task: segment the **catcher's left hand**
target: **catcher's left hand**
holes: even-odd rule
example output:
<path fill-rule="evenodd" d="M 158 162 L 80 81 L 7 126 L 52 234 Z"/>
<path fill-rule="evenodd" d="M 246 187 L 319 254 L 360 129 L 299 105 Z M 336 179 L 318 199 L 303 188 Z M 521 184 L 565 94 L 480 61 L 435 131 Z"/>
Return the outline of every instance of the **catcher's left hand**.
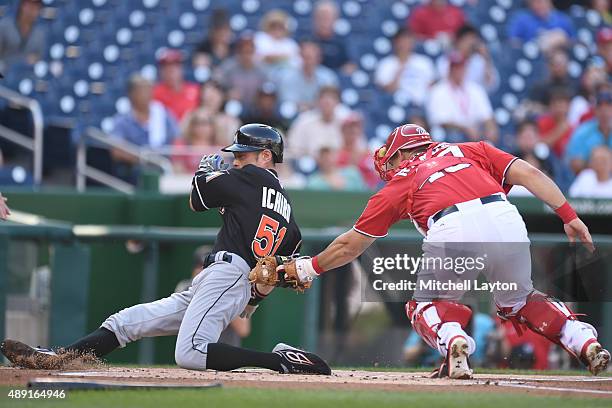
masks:
<path fill-rule="evenodd" d="M 259 283 L 271 286 L 292 288 L 297 291 L 302 292 L 306 289 L 310 288 L 312 281 L 312 277 L 300 273 L 304 268 L 300 265 L 307 261 L 311 261 L 309 257 L 293 258 L 277 256 L 270 256 L 259 259 L 256 265 L 249 274 L 249 281 L 252 283 Z"/>

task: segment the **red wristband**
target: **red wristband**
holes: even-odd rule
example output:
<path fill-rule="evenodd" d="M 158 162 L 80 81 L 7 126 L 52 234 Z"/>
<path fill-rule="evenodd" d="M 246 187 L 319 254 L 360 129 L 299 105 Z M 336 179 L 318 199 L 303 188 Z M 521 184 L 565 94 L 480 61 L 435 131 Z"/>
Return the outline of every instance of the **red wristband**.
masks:
<path fill-rule="evenodd" d="M 325 271 L 319 265 L 317 256 L 314 256 L 311 261 L 313 268 L 318 275 L 319 275 Z"/>
<path fill-rule="evenodd" d="M 555 210 L 556 214 L 561 218 L 564 224 L 567 224 L 578 217 L 575 211 L 567 201 L 564 204 Z"/>

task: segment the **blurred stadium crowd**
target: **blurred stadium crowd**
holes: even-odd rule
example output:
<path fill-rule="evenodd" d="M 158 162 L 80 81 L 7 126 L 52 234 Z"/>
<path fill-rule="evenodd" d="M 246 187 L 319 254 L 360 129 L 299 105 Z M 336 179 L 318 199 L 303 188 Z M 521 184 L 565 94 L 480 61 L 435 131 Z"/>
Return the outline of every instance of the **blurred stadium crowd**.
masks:
<path fill-rule="evenodd" d="M 288 163 L 278 169 L 286 187 L 334 190 L 365 190 L 380 187 L 369 155 L 399 123 L 413 122 L 429 128 L 435 140 L 455 142 L 485 140 L 515 154 L 544 170 L 573 196 L 612 198 L 612 34 L 610 1 L 494 0 L 294 0 L 175 0 L 17 0 L 0 6 L 0 67 L 5 76 L 1 84 L 41 103 L 45 121 L 45 183 L 62 183 L 56 168 L 74 170 L 75 146 L 88 126 L 100 127 L 110 138 L 157 150 L 171 159 L 173 174 L 191 174 L 204 154 L 215 152 L 228 143 L 240 123 L 261 122 L 280 128 L 286 135 Z M 138 158 L 119 149 L 99 148 L 90 153 L 90 160 L 101 169 L 133 183 L 138 179 Z M 33 183 L 28 164 L 19 173 L 13 170 L 24 163 L 23 152 L 0 138 L 0 185 Z M 31 121 L 9 103 L 3 107 L 0 124 L 30 135 Z M 512 194 L 530 194 L 515 187 Z"/>

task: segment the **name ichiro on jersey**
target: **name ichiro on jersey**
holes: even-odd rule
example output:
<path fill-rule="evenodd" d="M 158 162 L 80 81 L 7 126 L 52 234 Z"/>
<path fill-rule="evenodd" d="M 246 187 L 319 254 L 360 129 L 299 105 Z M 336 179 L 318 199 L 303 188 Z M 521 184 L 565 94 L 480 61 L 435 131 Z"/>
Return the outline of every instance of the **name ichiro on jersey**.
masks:
<path fill-rule="evenodd" d="M 290 222 L 291 210 L 291 206 L 287 200 L 282 194 L 271 188 L 263 186 L 262 189 L 261 204 L 263 208 L 266 208 L 274 211 L 280 215 L 288 222 Z"/>

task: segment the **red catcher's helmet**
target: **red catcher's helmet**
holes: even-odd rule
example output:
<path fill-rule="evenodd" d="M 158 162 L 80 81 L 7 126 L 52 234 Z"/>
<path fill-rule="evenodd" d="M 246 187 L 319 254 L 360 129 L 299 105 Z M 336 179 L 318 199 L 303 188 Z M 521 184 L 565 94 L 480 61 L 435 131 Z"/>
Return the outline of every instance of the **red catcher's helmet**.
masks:
<path fill-rule="evenodd" d="M 433 143 L 430 134 L 422 127 L 415 124 L 405 124 L 394 129 L 389 135 L 385 144 L 375 151 L 374 156 L 375 167 L 379 174 L 381 179 L 388 182 L 397 170 L 387 170 L 386 165 L 389 159 L 395 155 L 399 150 L 410 149 Z"/>

